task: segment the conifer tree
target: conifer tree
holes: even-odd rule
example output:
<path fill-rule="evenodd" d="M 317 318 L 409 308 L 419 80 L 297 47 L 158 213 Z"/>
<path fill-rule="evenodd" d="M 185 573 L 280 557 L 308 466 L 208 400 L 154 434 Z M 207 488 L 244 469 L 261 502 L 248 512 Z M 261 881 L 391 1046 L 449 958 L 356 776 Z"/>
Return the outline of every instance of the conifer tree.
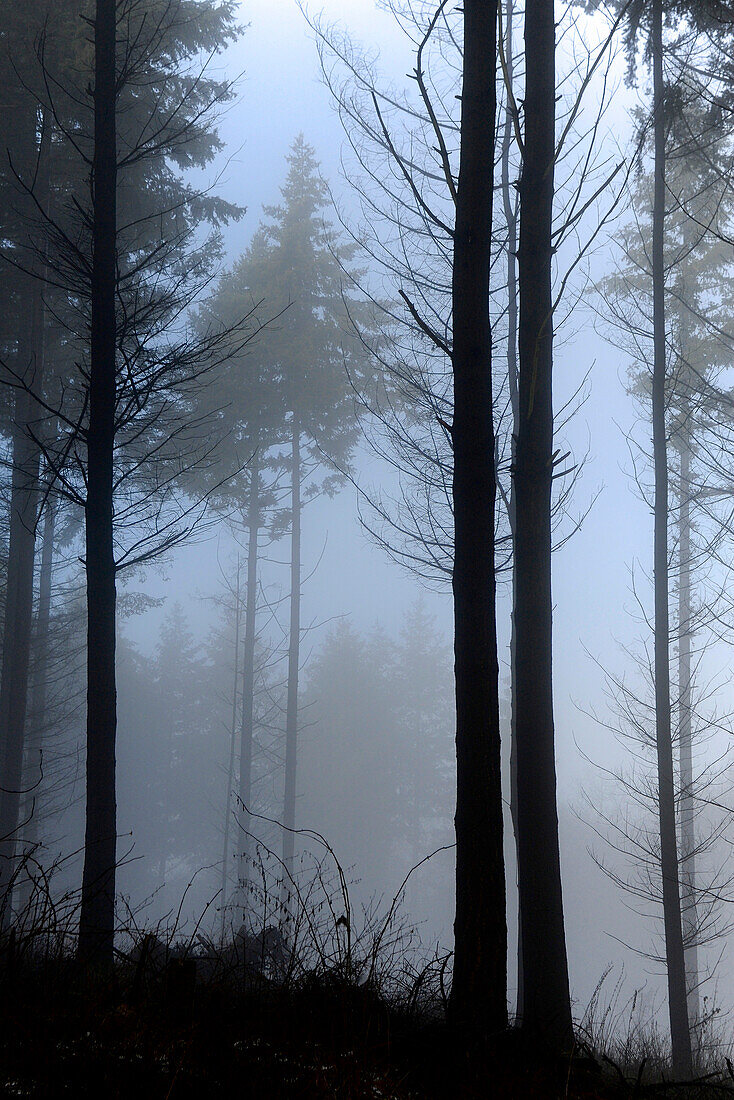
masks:
<path fill-rule="evenodd" d="M 66 297 L 74 366 L 43 407 L 61 431 L 41 444 L 47 464 L 62 491 L 84 509 L 88 606 L 87 817 L 79 947 L 83 957 L 106 964 L 112 957 L 116 852 L 115 751 L 116 724 L 115 641 L 116 573 L 123 565 L 142 560 L 182 537 L 188 525 L 163 512 L 177 467 L 193 461 L 194 429 L 186 430 L 183 390 L 216 360 L 216 337 L 194 345 L 186 334 L 174 341 L 165 331 L 207 279 L 217 254 L 216 241 L 193 245 L 192 233 L 202 219 L 216 222 L 236 214 L 235 208 L 195 191 L 181 176 L 181 168 L 206 164 L 219 145 L 212 127 L 214 107 L 232 93 L 227 85 L 196 71 L 195 60 L 203 49 L 219 49 L 233 34 L 233 4 L 194 0 L 164 7 L 135 0 L 97 0 L 93 10 L 91 42 L 83 38 L 84 22 L 75 19 L 78 58 L 67 74 L 51 72 L 52 58 L 41 52 L 45 88 L 50 91 L 58 141 L 78 167 L 63 183 L 66 201 L 49 212 L 39 200 L 37 176 L 27 177 L 23 186 L 33 197 L 54 287 Z M 43 396 L 21 377 L 20 388 L 36 400 Z M 180 420 L 164 422 L 164 410 Z M 37 268 L 31 274 L 42 281 L 45 273 Z"/>
<path fill-rule="evenodd" d="M 263 480 L 266 471 L 279 470 L 288 481 L 290 501 L 270 527 L 275 536 L 290 528 L 290 609 L 287 690 L 283 858 L 287 878 L 293 869 L 297 763 L 299 671 L 301 631 L 301 512 L 307 500 L 321 493 L 335 493 L 358 437 L 354 391 L 367 383 L 370 365 L 356 326 L 371 322 L 351 267 L 355 248 L 340 241 L 325 215 L 330 197 L 312 149 L 299 135 L 287 159 L 288 169 L 279 204 L 265 207 L 266 217 L 245 255 L 223 281 L 202 316 L 225 320 L 252 309 L 264 328 L 257 343 L 228 375 L 233 411 L 223 411 L 223 422 L 231 424 L 239 455 L 247 460 L 242 479 L 231 487 L 245 506 L 249 536 L 245 653 L 246 691 L 245 713 L 251 713 L 251 673 L 254 650 L 254 582 L 258 531 L 264 522 L 265 510 L 279 494 Z M 246 802 L 251 722 L 244 719 L 241 752 L 241 795 Z"/>
<path fill-rule="evenodd" d="M 666 79 L 666 60 L 670 57 L 665 28 L 675 28 L 684 20 L 695 30 L 713 30 L 715 34 L 725 33 L 730 23 L 721 0 L 633 0 L 628 4 L 615 0 L 613 7 L 626 16 L 625 35 L 629 61 L 629 76 L 634 79 L 638 45 L 642 41 L 651 70 L 651 116 L 653 143 L 653 189 L 650 275 L 652 292 L 652 354 L 651 415 L 654 485 L 653 581 L 654 585 L 654 674 L 659 832 L 669 1016 L 673 1070 L 678 1076 L 689 1077 L 693 1067 L 690 1025 L 687 998 L 681 900 L 680 866 L 676 816 L 675 781 L 671 709 L 669 544 L 668 539 L 669 494 L 668 455 L 666 424 L 667 334 L 670 322 L 667 314 L 665 238 L 667 189 L 667 135 L 670 105 L 676 106 Z M 685 64 L 676 77 L 678 86 L 686 86 Z M 590 0 L 588 7 L 597 8 L 598 0 Z"/>
<path fill-rule="evenodd" d="M 692 637 L 718 616 L 697 577 L 703 547 L 713 554 L 729 522 L 717 506 L 730 495 L 725 455 L 731 446 L 730 395 L 721 389 L 720 377 L 730 360 L 728 329 L 732 271 L 727 238 L 732 218 L 732 197 L 724 177 L 731 135 L 722 131 L 717 111 L 707 107 L 700 96 L 686 94 L 687 102 L 680 96 L 666 127 L 666 214 L 664 227 L 665 291 L 667 345 L 665 371 L 666 461 L 671 488 L 668 509 L 669 538 L 677 551 L 669 562 L 669 600 L 675 608 L 672 636 L 677 639 L 677 688 L 671 700 L 671 738 L 678 757 L 673 779 L 679 840 L 679 890 L 689 1021 L 692 1030 L 699 1016 L 697 944 L 712 933 L 712 911 L 704 900 L 706 915 L 697 916 L 697 893 L 709 899 L 716 891 L 697 883 L 696 864 L 702 845 L 695 826 L 705 774 L 694 774 L 695 670 L 692 661 Z M 647 246 L 653 214 L 653 173 L 640 173 L 632 193 L 635 219 L 621 234 L 622 258 L 618 270 L 602 284 L 607 315 L 629 345 L 634 361 L 631 389 L 648 414 L 652 396 L 649 346 L 652 324 L 652 270 Z M 705 538 L 700 529 L 701 521 L 707 525 Z"/>

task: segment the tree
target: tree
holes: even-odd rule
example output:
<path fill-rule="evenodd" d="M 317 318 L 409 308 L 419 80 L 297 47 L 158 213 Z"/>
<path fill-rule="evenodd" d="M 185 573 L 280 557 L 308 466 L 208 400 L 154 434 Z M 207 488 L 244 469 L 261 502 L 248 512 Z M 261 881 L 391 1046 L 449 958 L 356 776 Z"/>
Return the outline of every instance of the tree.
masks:
<path fill-rule="evenodd" d="M 731 195 L 722 179 L 730 137 L 691 79 L 688 87 L 680 87 L 666 109 L 666 210 L 664 233 L 666 332 L 665 391 L 665 447 L 670 487 L 668 507 L 668 538 L 675 551 L 668 565 L 668 603 L 677 597 L 670 633 L 671 644 L 677 639 L 677 686 L 671 697 L 671 738 L 674 755 L 674 792 L 681 847 L 678 854 L 681 922 L 685 962 L 689 1024 L 692 1029 L 699 1018 L 699 971 L 696 948 L 712 934 L 708 901 L 715 891 L 696 882 L 696 862 L 711 845 L 705 829 L 697 838 L 695 822 L 708 798 L 709 777 L 693 773 L 694 727 L 707 725 L 697 714 L 696 669 L 692 649 L 694 635 L 718 622 L 722 612 L 715 585 L 704 584 L 729 528 L 729 507 L 720 508 L 729 495 L 727 464 L 731 433 L 729 395 L 722 391 L 720 377 L 730 361 L 731 339 L 728 329 L 731 278 L 730 249 L 722 239 L 731 220 Z M 635 361 L 632 390 L 648 416 L 651 399 L 650 350 L 653 328 L 650 257 L 648 248 L 654 196 L 652 172 L 641 173 L 632 192 L 634 219 L 621 234 L 622 260 L 618 270 L 604 282 L 605 313 L 624 337 Z M 697 912 L 697 894 L 707 918 Z M 647 487 L 639 478 L 638 485 L 647 499 Z"/>
<path fill-rule="evenodd" d="M 33 436 L 42 413 L 28 387 L 15 390 L 11 415 L 12 479 L 8 565 L 8 595 L 4 625 L 2 673 L 0 679 L 0 772 L 2 779 L 0 798 L 0 896 L 12 884 L 20 802 L 32 624 L 34 547 L 40 499 L 38 490 L 42 451 Z M 13 115 L 17 127 L 14 134 L 4 133 L 6 157 L 16 170 L 36 173 L 36 199 L 43 209 L 48 207 L 50 199 L 51 116 L 26 90 L 16 91 Z M 26 382 L 41 390 L 45 371 L 45 308 L 41 282 L 25 271 L 17 272 L 14 287 L 16 336 L 14 357 L 18 374 Z M 13 241 L 10 251 L 17 255 L 31 211 L 28 198 L 13 181 L 13 171 L 3 171 L 6 237 Z M 3 65 L 0 80 L 5 88 L 13 78 L 17 85 L 17 72 L 7 70 L 28 61 L 29 27 L 24 25 L 22 34 L 15 19 L 9 21 L 5 47 L 14 54 L 12 63 Z M 6 918 L 11 912 L 10 904 L 2 908 Z M 38 11 L 41 20 L 51 12 Z M 39 30 L 34 18 L 30 27 Z"/>
<path fill-rule="evenodd" d="M 325 77 L 336 99 L 355 153 L 369 252 L 398 285 L 406 317 L 389 301 L 383 308 L 390 321 L 404 324 L 383 352 L 386 373 L 391 373 L 412 417 L 400 406 L 376 405 L 377 451 L 398 466 L 402 485 L 396 502 L 377 500 L 374 510 L 378 521 L 368 527 L 395 558 L 429 581 L 450 577 L 455 560 L 455 513 L 449 488 L 455 472 L 455 441 L 449 428 L 455 409 L 455 393 L 445 368 L 452 355 L 452 317 L 446 292 L 448 267 L 454 244 L 456 192 L 455 161 L 459 123 L 452 113 L 457 75 L 466 59 L 447 5 L 407 10 L 397 3 L 393 8 L 402 28 L 409 27 L 415 43 L 414 96 L 383 85 L 372 60 L 353 47 L 346 36 L 317 25 Z M 501 57 L 505 84 L 505 136 L 502 148 L 503 183 L 508 214 L 504 224 L 496 218 L 491 259 L 498 274 L 489 285 L 496 337 L 508 314 L 507 375 L 501 341 L 496 341 L 493 362 L 499 365 L 493 390 L 496 475 L 512 528 L 516 485 L 502 487 L 503 476 L 513 470 L 517 420 L 514 256 L 507 258 L 508 278 L 502 262 L 516 223 L 516 212 L 510 200 L 513 136 L 522 158 L 522 119 L 518 111 L 511 50 Z M 558 147 L 550 158 L 565 165 L 567 177 L 552 232 L 554 253 L 572 237 L 577 244 L 579 227 L 598 197 L 625 167 L 595 164 L 595 135 L 604 110 L 604 93 L 595 124 L 579 134 L 579 119 L 585 92 L 610 55 L 611 33 L 596 50 L 586 50 L 577 71 L 578 94 L 570 99 Z M 620 197 L 617 191 L 599 224 L 585 234 L 559 278 L 555 306 Z M 509 537 L 501 507 L 494 542 L 497 573 L 510 564 Z M 561 517 L 575 478 L 549 477 L 548 485 L 555 488 L 553 518 Z M 548 866 L 558 866 L 557 827 L 542 833 L 552 847 Z M 544 905 L 534 911 L 536 942 L 545 944 Z M 543 862 L 538 831 L 528 849 L 532 859 Z M 552 789 L 551 818 L 555 818 L 555 793 Z M 563 943 L 556 950 L 565 958 Z M 566 1036 L 570 1038 L 570 1009 Z"/>
<path fill-rule="evenodd" d="M 495 593 L 495 511 L 496 481 L 492 394 L 492 343 L 489 312 L 489 279 L 492 221 L 495 110 L 496 2 L 467 1 L 464 6 L 464 34 L 459 169 L 454 230 L 452 280 L 454 412 L 451 433 L 453 452 L 454 561 L 452 574 L 457 723 L 456 888 L 455 949 L 451 1007 L 455 1022 L 484 1036 L 503 1030 L 507 1022 L 505 897 Z"/>
<path fill-rule="evenodd" d="M 32 628 L 33 558 L 41 507 L 47 486 L 39 436 L 50 431 L 41 402 L 68 365 L 69 343 L 64 323 L 69 321 L 68 306 L 49 272 L 50 242 L 44 222 L 55 217 L 79 179 L 79 165 L 62 137 L 45 78 L 49 64 L 60 81 L 65 83 L 74 67 L 77 14 L 71 4 L 38 0 L 21 13 L 14 4 L 4 4 L 2 22 L 2 59 L 0 63 L 0 86 L 4 110 L 0 124 L 3 164 L 0 170 L 0 206 L 3 216 L 2 272 L 0 276 L 7 327 L 3 350 L 3 394 L 10 420 L 12 483 L 10 506 L 11 530 L 8 560 L 9 612 L 4 622 L 5 642 L 0 686 L 0 895 L 12 880 L 19 816 Z M 11 913 L 10 898 L 4 915 Z"/>
<path fill-rule="evenodd" d="M 25 822 L 22 839 L 25 853 L 33 852 L 39 843 L 39 817 L 36 802 L 43 779 L 43 743 L 47 717 L 47 703 L 50 650 L 50 631 L 54 545 L 57 501 L 49 497 L 45 504 L 39 584 L 38 607 L 35 620 L 34 641 L 34 664 L 29 705 L 30 730 L 26 745 L 26 758 L 23 769 L 23 787 L 27 792 L 22 817 Z"/>
<path fill-rule="evenodd" d="M 117 281 L 117 67 L 116 62 L 117 6 L 114 0 L 97 0 L 95 9 L 94 130 L 94 155 L 92 169 L 92 240 L 89 423 L 87 434 L 87 494 L 85 504 L 87 603 L 87 758 L 85 854 L 79 934 L 79 954 L 87 960 L 111 960 L 113 947 L 116 851 L 115 745 L 116 731 L 115 629 L 116 594 L 113 525 L 113 480 L 116 397 L 117 332 L 116 298 Z"/>
<path fill-rule="evenodd" d="M 388 898 L 410 869 L 438 849 L 452 843 L 455 776 L 453 740 L 455 721 L 450 647 L 441 636 L 420 597 L 406 610 L 396 639 L 377 626 L 363 634 L 347 620 L 340 620 L 327 635 L 306 668 L 304 698 L 309 718 L 308 730 L 304 730 L 301 767 L 303 797 L 301 814 L 305 824 L 328 837 L 352 883 L 352 904 L 356 893 L 365 907 L 374 906 L 380 895 Z M 432 923 L 451 919 L 451 864 L 432 876 L 433 861 L 413 889 L 420 892 L 418 902 Z"/>
<path fill-rule="evenodd" d="M 573 1041 L 561 887 L 554 748 L 552 658 L 551 549 L 551 491 L 554 468 L 552 390 L 553 344 L 552 254 L 553 174 L 555 155 L 555 26 L 552 0 L 531 0 L 526 7 L 523 165 L 520 183 L 519 288 L 519 416 L 514 473 L 515 505 L 515 646 L 518 880 L 523 966 L 523 1024 L 565 1047 Z"/>
<path fill-rule="evenodd" d="M 349 375 L 359 384 L 364 370 L 363 355 L 346 302 L 353 296 L 353 278 L 346 269 L 352 250 L 338 244 L 322 216 L 329 196 L 324 182 L 319 177 L 313 151 L 299 135 L 288 158 L 288 174 L 282 192 L 282 205 L 265 209 L 272 221 L 264 230 L 271 252 L 271 278 L 280 302 L 289 304 L 270 352 L 282 380 L 281 401 L 289 423 L 291 504 L 290 607 L 286 728 L 283 862 L 288 875 L 293 871 L 296 788 L 298 718 L 298 686 L 300 655 L 301 541 L 302 486 L 310 468 L 315 471 L 326 460 L 337 465 L 345 463 L 357 437 Z M 332 474 L 323 485 L 332 492 L 339 479 Z"/>
<path fill-rule="evenodd" d="M 206 490 L 212 508 L 230 513 L 234 507 L 246 532 L 246 565 L 242 654 L 242 702 L 239 737 L 238 821 L 241 827 L 238 873 L 240 893 L 246 889 L 250 863 L 252 772 L 255 726 L 255 687 L 259 575 L 258 560 L 263 544 L 283 533 L 271 525 L 283 494 L 283 472 L 274 454 L 282 440 L 284 415 L 280 380 L 270 358 L 268 327 L 279 323 L 271 300 L 276 293 L 269 276 L 270 250 L 262 227 L 254 236 L 247 250 L 220 279 L 214 292 L 200 308 L 197 324 L 203 334 L 213 325 L 228 328 L 245 312 L 255 311 L 262 315 L 264 332 L 260 340 L 228 356 L 225 368 L 220 374 L 215 385 L 202 388 L 197 397 L 197 415 L 209 420 L 214 418 L 223 441 L 215 467 L 188 473 L 197 491 Z M 221 465 L 234 472 L 222 480 Z"/>
<path fill-rule="evenodd" d="M 669 505 L 668 452 L 666 434 L 666 380 L 667 372 L 665 227 L 666 217 L 666 106 L 669 96 L 664 69 L 666 46 L 664 32 L 666 22 L 673 27 L 685 20 L 695 33 L 712 25 L 722 27 L 722 8 L 717 0 L 693 4 L 680 0 L 650 0 L 648 5 L 639 0 L 629 5 L 616 2 L 615 6 L 627 19 L 626 36 L 631 76 L 634 72 L 635 52 L 639 36 L 644 38 L 652 71 L 652 126 L 654 143 L 651 272 L 653 311 L 651 406 L 654 482 L 654 530 L 653 563 L 654 608 L 654 671 L 659 830 L 669 1014 L 673 1071 L 684 1078 L 692 1073 L 692 1053 L 687 998 L 681 898 L 680 868 L 675 806 L 675 782 L 671 715 L 668 515 Z"/>
<path fill-rule="evenodd" d="M 430 615 L 421 594 L 407 609 L 401 628 L 395 661 L 398 728 L 396 774 L 401 793 L 401 802 L 398 814 L 412 866 L 439 846 L 447 842 L 445 825 L 450 816 L 453 799 L 451 788 L 455 780 L 454 767 L 447 735 L 455 723 L 449 649 L 437 631 L 434 617 Z"/>
<path fill-rule="evenodd" d="M 652 402 L 653 454 L 655 477 L 654 529 L 655 653 L 655 679 L 658 792 L 669 1011 L 674 1072 L 687 1076 L 692 1072 L 692 1056 L 687 1003 L 675 810 L 670 694 L 668 543 L 668 476 L 665 413 L 666 354 L 664 229 L 665 207 L 665 130 L 663 64 L 663 0 L 653 0 L 650 33 L 653 70 L 654 164 L 653 238 L 652 249 L 653 311 L 653 357 Z"/>
<path fill-rule="evenodd" d="M 365 305 L 356 291 L 355 274 L 349 268 L 355 249 L 342 243 L 324 217 L 329 191 L 319 175 L 313 149 L 299 135 L 287 159 L 288 171 L 280 205 L 264 208 L 268 220 L 262 224 L 248 252 L 219 288 L 219 306 L 226 312 L 228 303 L 255 303 L 257 317 L 278 319 L 267 326 L 256 354 L 256 376 L 264 408 L 256 403 L 251 410 L 239 412 L 241 437 L 251 448 L 248 515 L 249 535 L 248 569 L 256 570 L 255 542 L 264 505 L 258 479 L 266 464 L 275 464 L 289 477 L 290 505 L 275 523 L 274 532 L 279 535 L 285 522 L 290 525 L 290 614 L 287 683 L 283 860 L 287 876 L 293 873 L 296 799 L 300 646 L 301 548 L 301 515 L 305 500 L 321 492 L 333 493 L 339 484 L 357 438 L 353 388 L 362 386 L 368 369 L 367 357 L 356 326 L 369 323 Z M 247 618 L 245 646 L 248 680 L 254 646 L 254 605 Z M 255 590 L 248 578 L 248 600 Z"/>
<path fill-rule="evenodd" d="M 391 870 L 395 867 L 396 848 L 403 834 L 398 818 L 404 793 L 399 787 L 398 759 L 403 743 L 398 715 L 400 698 L 395 677 L 402 664 L 395 642 L 377 627 L 366 637 L 347 620 L 341 620 L 331 629 L 310 662 L 306 673 L 305 698 L 311 723 L 302 740 L 303 822 L 322 833 L 330 842 L 343 866 L 362 886 L 363 904 L 368 905 L 375 892 L 381 892 Z"/>
<path fill-rule="evenodd" d="M 218 49 L 234 32 L 231 4 L 181 2 L 152 13 L 144 0 L 98 0 L 93 21 L 94 87 L 80 66 L 66 84 L 45 70 L 46 86 L 54 89 L 52 108 L 60 134 L 88 173 L 86 199 L 79 187 L 60 213 L 36 209 L 48 248 L 48 266 L 55 286 L 63 291 L 77 319 L 69 334 L 79 358 L 72 378 L 64 379 L 56 405 L 15 375 L 16 380 L 62 428 L 51 442 L 36 435 L 56 483 L 84 509 L 88 603 L 87 819 L 79 946 L 80 954 L 91 961 L 110 962 L 114 924 L 115 848 L 115 578 L 119 569 L 175 544 L 188 530 L 192 506 L 170 507 L 179 467 L 201 460 L 200 427 L 188 422 L 184 391 L 218 361 L 221 333 L 194 342 L 179 323 L 177 339 L 170 333 L 207 280 L 217 254 L 216 241 L 192 247 L 194 228 L 204 219 L 215 223 L 238 213 L 235 208 L 194 191 L 180 177 L 176 168 L 207 163 L 218 145 L 211 126 L 214 107 L 230 95 L 229 85 L 208 79 L 191 61 L 204 48 Z M 35 197 L 36 183 L 32 178 L 23 186 Z M 93 110 L 85 109 L 91 93 Z"/>

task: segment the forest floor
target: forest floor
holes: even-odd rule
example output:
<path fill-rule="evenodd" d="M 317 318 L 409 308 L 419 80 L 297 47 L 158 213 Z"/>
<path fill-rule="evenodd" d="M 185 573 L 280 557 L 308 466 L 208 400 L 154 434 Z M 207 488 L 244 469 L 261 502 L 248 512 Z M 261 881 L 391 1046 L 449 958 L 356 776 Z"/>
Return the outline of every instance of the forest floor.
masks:
<path fill-rule="evenodd" d="M 230 983 L 193 982 L 185 968 L 172 967 L 141 986 L 123 968 L 104 979 L 88 977 L 68 961 L 33 965 L 27 961 L 2 968 L 0 1010 L 0 1097 L 93 1097 L 99 1100 L 179 1100 L 210 1097 L 315 1100 L 322 1098 L 402 1100 L 452 1100 L 456 1098 L 582 1098 L 705 1097 L 734 1095 L 734 1084 L 721 1076 L 704 1084 L 683 1087 L 624 1076 L 609 1063 L 584 1051 L 578 1057 L 555 1060 L 541 1057 L 510 1031 L 480 1058 L 471 1058 L 465 1043 L 455 1043 L 441 1018 L 394 1007 L 364 988 L 316 980 L 285 989 L 263 980 L 239 990 Z"/>

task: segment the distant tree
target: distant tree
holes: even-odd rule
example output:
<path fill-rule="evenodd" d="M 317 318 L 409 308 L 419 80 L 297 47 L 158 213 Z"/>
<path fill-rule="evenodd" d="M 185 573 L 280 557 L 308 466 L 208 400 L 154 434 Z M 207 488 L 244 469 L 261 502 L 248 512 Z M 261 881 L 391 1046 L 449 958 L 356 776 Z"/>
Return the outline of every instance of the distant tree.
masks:
<path fill-rule="evenodd" d="M 221 828 L 224 817 L 223 798 L 231 729 L 231 639 L 228 621 L 202 642 L 194 638 L 187 615 L 179 603 L 174 603 L 162 620 L 153 653 L 144 655 L 121 630 L 118 648 L 119 715 L 118 786 L 120 831 L 132 834 L 132 861 L 123 874 L 130 893 L 133 911 L 146 898 L 159 894 L 156 912 L 163 915 L 173 902 L 178 904 L 191 882 L 197 882 L 192 894 L 202 906 L 211 900 L 215 875 L 200 874 L 205 869 L 219 867 L 221 856 Z"/>
<path fill-rule="evenodd" d="M 250 847 L 253 749 L 254 745 L 255 691 L 259 571 L 258 560 L 262 545 L 282 534 L 280 527 L 271 526 L 284 492 L 284 473 L 276 456 L 285 433 L 282 382 L 271 360 L 268 327 L 280 323 L 271 299 L 279 294 L 270 281 L 270 250 L 261 227 L 240 259 L 220 279 L 214 292 L 200 308 L 197 323 L 202 333 L 212 326 L 231 327 L 244 312 L 257 311 L 266 329 L 259 340 L 229 356 L 216 384 L 202 388 L 197 397 L 197 414 L 214 423 L 223 441 L 217 452 L 217 465 L 209 469 L 190 471 L 188 477 L 195 481 L 195 489 L 208 488 L 210 505 L 244 525 L 246 542 L 246 565 L 244 589 L 244 625 L 241 642 L 242 698 L 239 738 L 238 818 L 242 828 L 238 866 L 240 889 L 245 890 L 250 866 Z M 232 470 L 231 476 L 221 479 L 222 468 Z"/>
<path fill-rule="evenodd" d="M 305 678 L 304 699 L 309 718 L 302 749 L 302 815 L 306 826 L 318 829 L 329 839 L 366 904 L 403 879 L 409 869 L 440 846 L 451 843 L 455 770 L 453 751 L 454 718 L 450 652 L 421 600 L 406 611 L 397 640 L 378 627 L 362 634 L 348 621 L 340 621 L 330 632 L 309 663 Z"/>
<path fill-rule="evenodd" d="M 455 779 L 455 767 L 451 734 L 456 723 L 450 669 L 450 649 L 437 631 L 434 617 L 428 612 L 423 598 L 419 598 L 408 608 L 400 631 L 394 669 L 398 730 L 396 750 L 396 774 L 400 789 L 398 816 L 403 828 L 396 827 L 397 836 L 403 835 L 407 851 L 414 864 L 441 845 L 449 842 Z"/>
<path fill-rule="evenodd" d="M 210 744 L 219 743 L 224 732 L 227 740 L 226 752 L 217 755 L 217 768 L 226 776 L 206 800 L 219 811 L 218 825 L 224 822 L 221 853 L 221 933 L 225 934 L 229 921 L 241 923 L 244 911 L 251 909 L 253 869 L 257 864 L 256 845 L 262 840 L 272 847 L 273 842 L 283 841 L 279 832 L 274 839 L 275 822 L 282 814 L 282 734 L 283 686 L 275 673 L 279 662 L 278 654 L 270 651 L 262 638 L 257 638 L 253 647 L 251 688 L 247 680 L 247 666 L 243 669 L 243 614 L 246 610 L 247 595 L 242 593 L 240 557 L 239 588 L 236 574 L 224 573 L 222 594 L 216 598 L 220 618 L 206 641 L 208 721 Z M 247 800 L 243 800 L 240 784 L 244 775 L 247 785 Z M 249 739 L 242 739 L 243 726 L 249 730 Z M 233 855 L 235 875 L 231 873 Z M 192 790 L 196 783 L 192 772 Z"/>
<path fill-rule="evenodd" d="M 160 846 L 158 878 L 161 883 L 165 882 L 166 874 L 167 852 L 176 850 L 177 833 L 181 831 L 181 820 L 190 801 L 188 787 L 181 779 L 200 752 L 192 752 L 198 739 L 202 741 L 207 724 L 205 718 L 206 696 L 204 689 L 205 671 L 181 605 L 177 601 L 162 623 L 153 672 L 153 686 L 159 700 L 158 747 L 163 764 L 157 801 L 160 811 L 159 822 L 155 832 L 156 841 Z"/>
<path fill-rule="evenodd" d="M 290 609 L 286 727 L 283 859 L 287 873 L 293 870 L 298 734 L 298 691 L 301 631 L 301 516 L 304 500 L 320 492 L 334 493 L 358 436 L 354 388 L 362 385 L 370 365 L 356 326 L 370 321 L 350 267 L 355 247 L 343 243 L 324 217 L 329 198 L 327 186 L 319 175 L 313 149 L 299 135 L 287 159 L 288 171 L 280 205 L 264 208 L 268 220 L 263 223 L 247 255 L 220 289 L 220 297 L 263 304 L 255 311 L 261 322 L 276 317 L 263 333 L 256 354 L 256 376 L 264 380 L 262 393 L 267 411 L 260 439 L 257 435 L 262 414 L 256 411 L 248 430 L 248 416 L 241 422 L 255 458 L 252 487 L 264 464 L 264 450 L 277 446 L 277 462 L 290 481 L 290 506 L 280 519 L 290 525 L 291 545 Z M 253 652 L 250 640 L 245 652 Z"/>
<path fill-rule="evenodd" d="M 710 935 L 710 920 L 698 920 L 696 865 L 702 855 L 703 836 L 696 837 L 695 823 L 706 800 L 702 775 L 694 771 L 694 727 L 702 734 L 706 720 L 696 714 L 696 670 L 692 647 L 695 635 L 717 623 L 721 616 L 720 584 L 705 584 L 714 560 L 721 559 L 720 545 L 729 534 L 731 480 L 727 469 L 731 443 L 731 397 L 720 381 L 730 361 L 729 302 L 732 279 L 730 248 L 724 239 L 732 218 L 732 199 L 723 170 L 731 137 L 721 125 L 722 120 L 692 88 L 677 96 L 676 112 L 666 126 L 666 190 L 668 195 L 664 237 L 667 332 L 665 399 L 667 461 L 670 481 L 668 533 L 674 552 L 669 564 L 669 602 L 673 603 L 671 642 L 677 641 L 677 685 L 671 701 L 673 747 L 678 757 L 675 772 L 675 802 L 680 835 L 679 857 L 681 910 L 690 1027 L 694 1027 L 699 1016 L 697 945 Z M 648 415 L 651 397 L 650 345 L 653 327 L 650 254 L 647 247 L 652 219 L 653 178 L 650 171 L 640 174 L 632 191 L 634 218 L 619 237 L 622 252 L 619 267 L 603 284 L 605 313 L 633 356 L 632 391 Z M 649 494 L 644 473 L 636 479 L 645 499 Z M 713 891 L 703 888 L 701 901 L 705 911 Z"/>
<path fill-rule="evenodd" d="M 402 833 L 397 815 L 403 812 L 398 763 L 407 746 L 400 744 L 396 671 L 400 667 L 396 644 L 378 628 L 365 637 L 346 619 L 332 629 L 310 662 L 306 673 L 305 702 L 308 707 L 309 727 L 303 734 L 301 774 L 303 786 L 302 808 L 303 824 L 324 833 L 352 878 L 365 883 L 363 899 L 368 904 L 372 892 L 381 888 L 393 864 Z"/>

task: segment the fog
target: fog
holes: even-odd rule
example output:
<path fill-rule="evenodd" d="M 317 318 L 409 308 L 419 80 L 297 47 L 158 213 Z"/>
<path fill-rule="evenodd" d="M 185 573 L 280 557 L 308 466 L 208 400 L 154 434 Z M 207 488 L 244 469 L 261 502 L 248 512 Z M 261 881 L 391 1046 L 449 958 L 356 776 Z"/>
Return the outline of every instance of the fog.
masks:
<path fill-rule="evenodd" d="M 417 968 L 454 951 L 456 751 L 451 474 L 451 229 L 455 212 L 443 168 L 458 178 L 462 13 L 439 11 L 416 80 L 416 54 L 437 5 L 325 0 L 303 8 L 290 0 L 247 0 L 224 11 L 226 31 L 181 49 L 180 74 L 206 74 L 178 94 L 203 100 L 173 138 L 172 92 L 133 67 L 130 87 L 164 119 L 158 137 L 131 136 L 137 115 L 119 90 L 117 150 L 143 149 L 118 170 L 116 369 L 113 534 L 116 561 L 115 922 L 118 952 L 147 929 L 226 944 L 243 922 L 289 928 L 295 912 L 339 915 L 348 898 L 350 934 L 389 923 L 393 957 Z M 670 977 L 661 893 L 655 658 L 653 395 L 652 72 L 642 29 L 630 53 L 618 4 L 590 14 L 557 3 L 557 98 L 553 257 L 553 434 L 552 689 L 565 939 L 573 1022 L 592 1043 L 640 1031 L 668 1042 Z M 11 1 L 3 42 L 4 100 L 32 135 L 3 120 L 2 216 L 2 560 L 4 636 L 2 681 L 3 929 L 32 927 L 51 904 L 76 936 L 80 892 L 89 872 L 87 642 L 94 482 L 88 396 L 99 336 L 93 244 L 99 226 L 88 175 L 103 179 L 88 97 L 76 127 L 70 102 L 92 80 L 92 40 L 71 5 L 51 18 L 39 2 L 25 31 Z M 734 990 L 731 974 L 731 632 L 731 159 L 731 42 L 722 30 L 720 71 L 703 79 L 718 32 L 678 15 L 666 30 L 666 80 L 681 93 L 668 119 L 666 421 L 669 648 L 679 935 L 682 920 L 694 1048 L 729 1049 Z M 507 938 L 507 1004 L 511 1018 L 518 1007 L 518 873 L 511 806 L 513 552 L 507 510 L 516 463 L 508 366 L 507 201 L 517 202 L 522 159 L 513 130 L 508 192 L 502 193 L 500 154 L 507 109 L 506 50 L 498 67 L 490 305 L 498 486 L 495 557 Z M 523 121 L 522 12 L 514 11 L 514 92 Z M 299 515 L 298 619 L 294 620 L 294 512 Z M 428 118 L 433 103 L 448 147 L 444 163 Z M 692 763 L 685 772 L 685 716 L 692 713 Z M 128 21 L 157 2 L 125 0 Z M 29 602 L 26 628 L 19 618 L 24 574 Z M 194 22 L 217 4 L 188 2 Z M 682 474 L 684 439 L 696 474 Z M 26 571 L 12 563 L 25 536 Z M 293 468 L 302 500 L 293 508 Z"/>

